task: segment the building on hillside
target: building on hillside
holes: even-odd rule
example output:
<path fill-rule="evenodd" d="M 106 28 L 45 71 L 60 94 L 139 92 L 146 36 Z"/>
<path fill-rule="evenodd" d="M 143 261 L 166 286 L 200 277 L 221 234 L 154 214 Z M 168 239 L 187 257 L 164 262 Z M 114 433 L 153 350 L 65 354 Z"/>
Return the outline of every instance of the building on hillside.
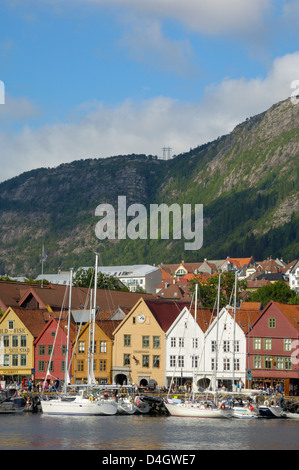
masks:
<path fill-rule="evenodd" d="M 282 383 L 286 395 L 299 396 L 299 305 L 291 305 L 270 301 L 261 314 L 251 326 L 247 334 L 248 374 L 247 384 L 249 388 L 266 388 L 270 387 L 275 388 L 278 383 Z"/>
<path fill-rule="evenodd" d="M 137 384 L 139 386 L 158 385 L 165 386 L 165 335 L 168 329 L 184 307 L 190 302 L 182 302 L 158 300 L 149 300 L 141 298 L 126 317 L 114 331 L 113 363 L 112 370 L 112 379 L 114 383 L 119 383 L 124 382 Z"/>
<path fill-rule="evenodd" d="M 23 379 L 29 378 L 34 381 L 35 377 L 34 346 L 34 342 L 42 330 L 49 319 L 49 315 L 47 311 L 41 310 L 27 310 L 9 307 L 5 313 L 0 319 L 0 373 L 2 385 L 6 386 L 10 384 L 22 383 Z"/>
<path fill-rule="evenodd" d="M 235 258 L 227 257 L 224 261 L 220 266 L 219 269 L 223 272 L 238 271 L 239 275 L 239 279 L 243 279 L 245 278 L 254 271 L 255 267 L 254 266 L 254 260 L 252 256 L 251 257 L 243 258 Z"/>
<path fill-rule="evenodd" d="M 295 290 L 296 293 L 299 294 L 299 258 L 293 265 L 290 271 L 289 272 L 289 287 L 294 290 Z"/>
<path fill-rule="evenodd" d="M 161 282 L 162 278 L 162 274 L 159 268 L 149 265 L 139 265 L 110 266 L 100 266 L 97 270 L 105 275 L 112 276 L 120 280 L 121 283 L 127 287 L 128 287 L 131 292 L 137 292 L 140 288 L 146 293 L 150 294 L 154 294 L 157 285 Z M 87 270 L 90 268 L 88 267 L 83 267 L 79 269 Z"/>

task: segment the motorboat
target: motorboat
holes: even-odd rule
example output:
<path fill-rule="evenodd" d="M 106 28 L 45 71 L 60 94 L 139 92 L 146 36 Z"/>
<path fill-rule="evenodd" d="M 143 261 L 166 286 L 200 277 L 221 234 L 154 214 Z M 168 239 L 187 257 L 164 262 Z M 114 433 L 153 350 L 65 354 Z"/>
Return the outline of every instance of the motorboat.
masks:
<path fill-rule="evenodd" d="M 284 417 L 284 413 L 282 407 L 278 405 L 271 405 L 263 404 L 265 405 L 260 405 L 258 408 L 258 412 L 261 417 L 268 418 L 282 418 Z"/>

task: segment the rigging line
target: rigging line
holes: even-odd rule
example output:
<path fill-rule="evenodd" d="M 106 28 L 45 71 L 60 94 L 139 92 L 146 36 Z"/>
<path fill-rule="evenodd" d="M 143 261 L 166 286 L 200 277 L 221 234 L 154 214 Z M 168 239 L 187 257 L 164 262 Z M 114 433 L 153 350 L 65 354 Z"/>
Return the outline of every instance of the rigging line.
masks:
<path fill-rule="evenodd" d="M 52 360 L 54 353 L 57 338 L 60 325 L 61 318 L 62 316 L 62 312 L 63 312 L 65 308 L 66 296 L 68 288 L 65 289 L 65 290 L 62 304 L 59 317 L 57 324 L 53 345 L 50 357 L 47 368 L 46 375 L 43 382 L 45 382 L 46 381 L 48 376 L 52 376 L 51 372 L 50 374 L 50 369 Z"/>
<path fill-rule="evenodd" d="M 81 315 L 81 320 L 79 324 L 78 330 L 76 336 L 74 345 L 72 349 L 72 353 L 70 363 L 71 364 L 74 356 L 78 341 L 81 331 L 83 320 L 82 316 Z M 93 271 L 90 281 L 90 282 L 87 293 L 86 294 L 84 306 L 84 311 L 86 311 L 91 295 L 91 286 L 93 281 L 94 273 Z M 70 366 L 69 365 L 68 372 L 70 368 Z M 95 268 L 93 268 L 93 270 L 94 272 Z"/>

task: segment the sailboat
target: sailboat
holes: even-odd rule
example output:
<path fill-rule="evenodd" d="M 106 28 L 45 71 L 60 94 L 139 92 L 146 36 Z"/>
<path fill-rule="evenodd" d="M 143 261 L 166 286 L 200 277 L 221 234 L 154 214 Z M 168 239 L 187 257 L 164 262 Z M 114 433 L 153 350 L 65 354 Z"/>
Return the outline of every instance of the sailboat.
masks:
<path fill-rule="evenodd" d="M 96 253 L 95 272 L 94 295 L 94 303 L 91 314 L 92 336 L 92 351 L 90 361 L 88 383 L 90 387 L 89 393 L 86 392 L 89 390 L 81 390 L 79 395 L 73 396 L 67 394 L 67 386 L 69 382 L 68 370 L 69 358 L 69 337 L 70 325 L 71 303 L 72 279 L 72 269 L 70 272 L 69 309 L 68 322 L 67 344 L 66 351 L 66 358 L 65 377 L 63 394 L 54 399 L 41 399 L 41 404 L 42 412 L 46 414 L 73 415 L 115 415 L 117 412 L 117 404 L 114 400 L 110 400 L 108 397 L 98 396 L 91 387 L 95 384 L 93 369 L 94 339 L 96 303 L 97 281 L 97 276 L 98 256 Z"/>
<path fill-rule="evenodd" d="M 184 402 L 179 399 L 169 399 L 169 393 L 165 402 L 165 406 L 171 416 L 185 417 L 208 418 L 230 418 L 232 415 L 232 410 L 224 404 L 218 405 L 216 401 L 198 401 L 194 399 L 194 393 L 191 401 L 184 401 Z M 197 319 L 197 292 L 198 286 L 196 283 L 195 300 L 195 326 Z M 195 383 L 195 373 L 193 370 L 193 388 Z M 220 291 L 220 273 L 219 275 L 219 280 L 218 295 Z M 217 310 L 219 314 L 219 294 L 218 297 L 218 308 Z M 194 340 L 194 346 L 196 343 Z"/>

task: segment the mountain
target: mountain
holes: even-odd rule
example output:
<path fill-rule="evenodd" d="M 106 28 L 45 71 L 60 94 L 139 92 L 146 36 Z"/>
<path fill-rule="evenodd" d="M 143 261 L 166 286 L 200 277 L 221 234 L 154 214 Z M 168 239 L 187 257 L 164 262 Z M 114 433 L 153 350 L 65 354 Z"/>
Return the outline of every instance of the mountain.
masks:
<path fill-rule="evenodd" d="M 44 266 L 45 273 L 93 264 L 94 251 L 99 251 L 102 264 L 113 265 L 146 263 L 153 264 L 178 262 L 183 259 L 187 261 L 201 261 L 205 258 L 216 258 L 252 256 L 257 260 L 270 256 L 278 256 L 290 261 L 298 257 L 299 207 L 298 175 L 299 159 L 299 106 L 287 100 L 276 104 L 263 113 L 247 119 L 229 134 L 193 149 L 170 160 L 160 160 L 153 156 L 139 155 L 116 156 L 104 159 L 96 158 L 76 161 L 53 168 L 42 168 L 24 173 L 0 184 L 0 273 L 12 275 L 27 275 L 34 276 L 41 271 L 41 251 L 43 243 L 48 257 Z M 150 204 L 191 204 L 192 208 L 197 204 L 203 204 L 204 225 L 203 244 L 199 250 L 184 250 L 184 239 L 174 240 L 171 234 L 167 240 L 99 240 L 95 234 L 95 227 L 100 218 L 94 214 L 98 204 L 109 203 L 117 210 L 119 196 L 126 196 L 127 207 L 135 203 L 141 204 L 149 210 Z"/>

